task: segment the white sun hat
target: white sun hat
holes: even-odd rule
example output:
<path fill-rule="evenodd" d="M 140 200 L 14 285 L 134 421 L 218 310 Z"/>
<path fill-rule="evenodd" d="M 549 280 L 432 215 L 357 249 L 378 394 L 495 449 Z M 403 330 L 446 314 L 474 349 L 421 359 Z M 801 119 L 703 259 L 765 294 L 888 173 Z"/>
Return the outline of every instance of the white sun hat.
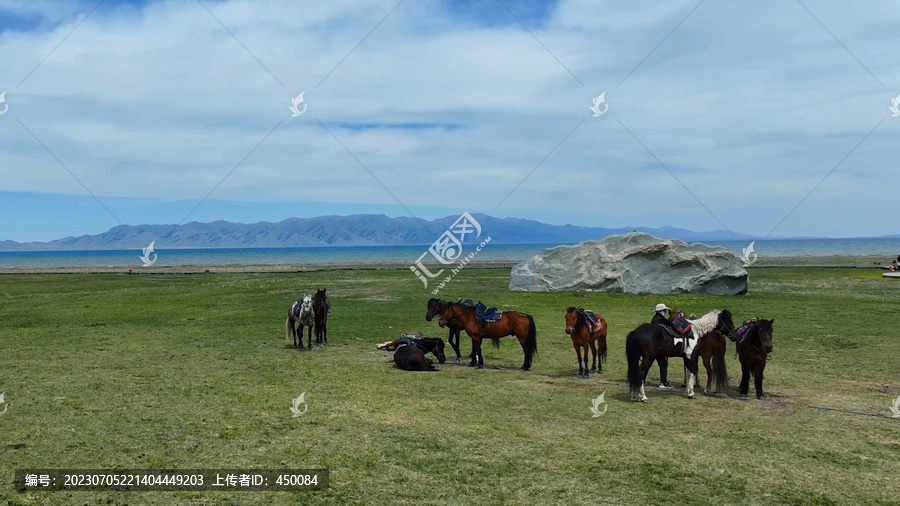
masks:
<path fill-rule="evenodd" d="M 657 304 L 656 307 L 655 311 L 671 310 L 671 308 L 667 307 L 665 304 L 661 303 L 659 304 Z"/>

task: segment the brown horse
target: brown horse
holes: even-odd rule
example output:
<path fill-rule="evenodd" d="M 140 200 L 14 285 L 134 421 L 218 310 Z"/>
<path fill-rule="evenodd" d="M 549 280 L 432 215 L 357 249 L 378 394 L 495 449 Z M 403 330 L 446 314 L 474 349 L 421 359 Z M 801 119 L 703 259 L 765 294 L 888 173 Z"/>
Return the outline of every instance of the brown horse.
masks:
<path fill-rule="evenodd" d="M 431 321 L 436 315 L 448 325 L 458 322 L 472 339 L 473 353 L 470 365 L 479 368 L 484 367 L 481 344 L 483 338 L 491 339 L 495 347 L 499 347 L 499 339 L 506 336 L 515 335 L 518 339 L 523 349 L 525 357 L 522 369 L 526 371 L 530 369 L 533 358 L 537 351 L 536 340 L 536 331 L 534 321 L 530 315 L 516 311 L 504 311 L 501 320 L 490 323 L 476 322 L 476 312 L 474 307 L 470 307 L 459 303 L 447 302 L 432 298 L 427 303 L 426 321 Z"/>
<path fill-rule="evenodd" d="M 705 393 L 719 393 L 724 391 L 728 385 L 728 380 L 726 363 L 724 358 L 726 347 L 726 335 L 715 329 L 699 340 L 694 350 L 692 359 L 696 364 L 702 358 L 704 366 L 706 370 L 707 378 Z M 715 389 L 711 388 L 715 382 Z M 699 365 L 697 369 L 699 372 Z"/>
<path fill-rule="evenodd" d="M 763 373 L 767 360 L 768 355 L 773 349 L 772 342 L 773 324 L 774 320 L 760 320 L 752 325 L 738 342 L 736 347 L 742 369 L 742 377 L 739 389 L 739 395 L 748 395 L 750 374 L 753 374 L 757 398 L 763 400 L 770 399 L 763 393 Z"/>
<path fill-rule="evenodd" d="M 714 310 L 700 318 L 689 318 L 693 332 L 699 340 L 694 349 L 695 360 L 702 358 L 706 370 L 707 378 L 705 393 L 718 393 L 726 388 L 728 380 L 725 358 L 726 341 L 725 337 L 735 331 L 731 313 L 727 310 Z M 686 386 L 688 379 L 689 372 L 685 369 L 685 378 L 682 387 Z M 716 389 L 711 390 L 713 381 Z M 711 367 L 711 361 L 715 363 L 715 367 Z"/>
<path fill-rule="evenodd" d="M 583 308 L 568 307 L 565 317 L 566 324 L 565 331 L 571 337 L 576 353 L 579 365 L 579 376 L 589 377 L 588 364 L 588 345 L 590 345 L 592 356 L 592 363 L 590 371 L 598 370 L 598 346 L 600 350 L 600 363 L 598 372 L 602 374 L 602 362 L 607 358 L 607 325 L 605 319 L 599 315 L 595 315 L 599 321 L 596 326 L 588 320 Z M 584 357 L 582 365 L 582 349 Z"/>

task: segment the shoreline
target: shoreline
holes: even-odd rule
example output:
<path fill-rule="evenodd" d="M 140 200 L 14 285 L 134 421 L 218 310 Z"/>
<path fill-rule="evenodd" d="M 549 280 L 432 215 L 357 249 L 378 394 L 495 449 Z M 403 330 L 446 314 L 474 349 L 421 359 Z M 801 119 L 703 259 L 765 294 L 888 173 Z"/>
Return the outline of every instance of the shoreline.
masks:
<path fill-rule="evenodd" d="M 0 275 L 7 274 L 119 274 L 140 275 L 241 273 L 299 273 L 323 271 L 409 270 L 409 264 L 395 262 L 377 263 L 296 264 L 275 264 L 200 266 L 123 267 L 113 266 L 9 268 L 0 268 Z M 881 266 L 889 264 L 891 260 L 886 260 L 882 257 L 860 256 L 833 256 L 793 257 L 779 257 L 759 258 L 754 264 L 747 268 L 751 273 L 753 269 L 784 267 L 813 268 L 849 268 L 881 270 Z M 465 269 L 510 269 L 520 262 L 512 261 L 486 261 L 467 264 Z"/>

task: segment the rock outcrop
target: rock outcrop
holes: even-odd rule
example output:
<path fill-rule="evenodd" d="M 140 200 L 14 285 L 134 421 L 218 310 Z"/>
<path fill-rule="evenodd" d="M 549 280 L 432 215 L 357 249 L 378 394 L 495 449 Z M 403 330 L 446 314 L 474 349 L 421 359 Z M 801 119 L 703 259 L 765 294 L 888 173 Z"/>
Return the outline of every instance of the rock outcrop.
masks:
<path fill-rule="evenodd" d="M 725 295 L 738 295 L 746 293 L 748 276 L 739 259 L 727 248 L 710 246 L 700 243 L 689 243 L 676 239 L 661 239 L 645 233 L 633 232 L 584 242 L 571 246 L 559 246 L 542 251 L 530 259 L 515 266 L 511 272 L 510 290 L 536 292 L 573 291 L 598 291 L 602 292 L 672 294 L 689 293 Z"/>

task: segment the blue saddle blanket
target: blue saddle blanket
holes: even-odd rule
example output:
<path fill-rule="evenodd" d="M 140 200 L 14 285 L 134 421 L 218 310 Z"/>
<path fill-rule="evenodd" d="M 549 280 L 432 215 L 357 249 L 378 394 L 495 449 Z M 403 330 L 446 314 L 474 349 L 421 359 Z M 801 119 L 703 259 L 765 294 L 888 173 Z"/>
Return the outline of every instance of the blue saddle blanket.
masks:
<path fill-rule="evenodd" d="M 483 323 L 491 323 L 500 320 L 502 317 L 502 312 L 495 306 L 489 308 L 479 301 L 475 306 L 476 316 L 476 321 Z"/>

